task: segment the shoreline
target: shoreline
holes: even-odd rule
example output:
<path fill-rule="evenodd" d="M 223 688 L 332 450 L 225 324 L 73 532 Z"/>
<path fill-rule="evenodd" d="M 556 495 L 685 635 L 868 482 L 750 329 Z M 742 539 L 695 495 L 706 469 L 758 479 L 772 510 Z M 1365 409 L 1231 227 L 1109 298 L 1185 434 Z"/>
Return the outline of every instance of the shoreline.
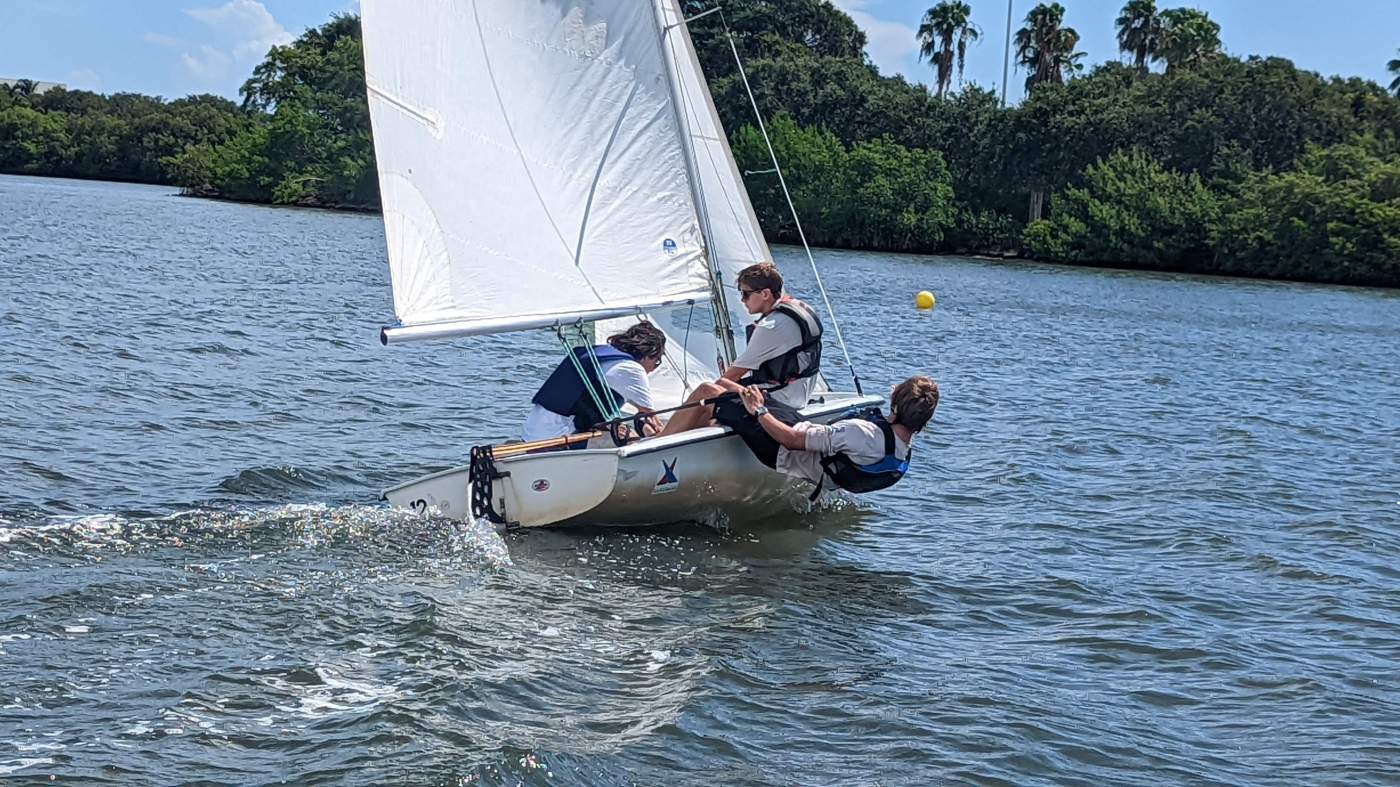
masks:
<path fill-rule="evenodd" d="M 269 201 L 253 200 L 228 197 L 213 192 L 201 193 L 201 190 L 171 185 L 179 190 L 177 197 L 199 199 L 236 204 L 264 207 L 302 209 L 361 214 L 382 214 L 382 209 L 378 206 L 365 206 L 349 204 L 322 204 L 314 200 L 298 203 L 280 203 Z"/>
<path fill-rule="evenodd" d="M 1020 251 L 967 250 L 957 251 L 902 251 L 867 248 L 812 246 L 823 251 L 886 254 L 915 257 L 938 256 L 997 263 L 1026 263 L 1073 269 L 1096 269 L 1143 273 L 1195 276 L 1235 280 L 1305 284 L 1333 287 L 1350 287 L 1371 290 L 1400 290 L 1400 284 L 1374 284 L 1320 280 L 1148 266 L 1127 262 L 1064 263 L 1029 256 Z M 158 183 L 24 173 L 0 172 L 0 175 L 53 180 L 69 180 L 87 183 L 111 183 L 123 185 L 145 185 L 178 189 L 177 197 L 260 207 L 312 210 L 363 215 L 383 213 L 379 206 L 370 206 L 281 203 L 233 198 L 167 183 Z M 766 239 L 770 246 L 801 246 L 787 241 Z"/>

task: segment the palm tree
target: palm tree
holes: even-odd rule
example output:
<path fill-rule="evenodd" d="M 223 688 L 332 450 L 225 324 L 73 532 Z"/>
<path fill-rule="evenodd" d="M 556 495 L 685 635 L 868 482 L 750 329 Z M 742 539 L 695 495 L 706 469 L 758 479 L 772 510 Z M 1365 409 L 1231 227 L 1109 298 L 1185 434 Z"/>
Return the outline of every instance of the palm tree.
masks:
<path fill-rule="evenodd" d="M 1211 20 L 1206 12 L 1189 8 L 1166 9 L 1160 13 L 1162 29 L 1161 42 L 1152 59 L 1165 61 L 1168 72 L 1183 68 L 1193 68 L 1219 55 L 1223 51 L 1220 36 L 1221 29 L 1219 24 Z"/>
<path fill-rule="evenodd" d="M 1156 7 L 1155 0 L 1128 0 L 1116 21 L 1118 29 L 1118 40 L 1120 51 L 1132 54 L 1134 58 L 1134 65 L 1141 75 L 1148 72 L 1148 60 L 1154 56 L 1160 47 L 1162 35 L 1162 22 Z"/>
<path fill-rule="evenodd" d="M 1046 83 L 1062 84 L 1066 74 L 1082 70 L 1081 61 L 1086 53 L 1075 51 L 1080 39 L 1079 34 L 1072 28 L 1063 26 L 1065 8 L 1057 2 L 1038 5 L 1029 12 L 1025 20 L 1025 26 L 1017 32 L 1015 38 L 1018 65 L 1027 69 L 1029 74 L 1025 84 L 1028 92 L 1038 85 Z"/>
<path fill-rule="evenodd" d="M 1400 57 L 1389 61 L 1387 68 L 1391 73 L 1396 75 L 1395 79 L 1389 84 L 1389 89 L 1400 98 Z"/>
<path fill-rule="evenodd" d="M 935 67 L 937 76 L 937 96 L 941 98 L 945 96 L 952 77 L 953 66 L 956 59 L 959 84 L 963 81 L 967 44 L 980 38 L 981 30 L 970 21 L 972 9 L 969 4 L 960 0 L 944 0 L 926 11 L 916 36 L 920 44 L 920 59 L 928 58 Z"/>

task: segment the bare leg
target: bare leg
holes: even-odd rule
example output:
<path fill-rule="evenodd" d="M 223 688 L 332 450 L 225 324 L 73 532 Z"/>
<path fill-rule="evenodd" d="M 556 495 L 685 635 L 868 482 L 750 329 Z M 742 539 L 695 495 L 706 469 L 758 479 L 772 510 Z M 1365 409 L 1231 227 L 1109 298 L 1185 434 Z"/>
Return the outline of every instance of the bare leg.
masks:
<path fill-rule="evenodd" d="M 709 425 L 713 415 L 713 405 L 702 405 L 677 411 L 673 414 L 660 435 L 665 436 Z M 711 398 L 723 393 L 724 389 L 713 383 L 703 383 L 697 387 L 687 399 L 685 404 L 691 404 L 707 398 Z"/>

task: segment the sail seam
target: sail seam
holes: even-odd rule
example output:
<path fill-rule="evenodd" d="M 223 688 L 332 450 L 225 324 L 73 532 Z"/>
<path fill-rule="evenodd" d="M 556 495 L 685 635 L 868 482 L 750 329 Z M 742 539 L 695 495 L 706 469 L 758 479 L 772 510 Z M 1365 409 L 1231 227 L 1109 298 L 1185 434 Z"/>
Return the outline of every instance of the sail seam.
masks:
<path fill-rule="evenodd" d="M 639 89 L 640 83 L 634 80 L 631 90 L 614 125 L 591 184 L 580 227 L 577 244 L 574 256 L 575 267 L 581 267 L 581 256 L 583 244 L 597 189 L 599 183 L 613 147 L 619 135 L 622 124 Z M 587 276 L 580 271 L 581 275 L 587 280 Z M 588 282 L 591 289 L 592 284 Z"/>

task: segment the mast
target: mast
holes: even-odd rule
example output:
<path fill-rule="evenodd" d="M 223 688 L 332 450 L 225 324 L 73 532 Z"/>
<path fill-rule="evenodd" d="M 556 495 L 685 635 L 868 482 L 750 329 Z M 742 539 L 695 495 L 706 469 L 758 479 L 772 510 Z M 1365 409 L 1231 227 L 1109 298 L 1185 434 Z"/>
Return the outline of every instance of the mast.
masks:
<path fill-rule="evenodd" d="M 1007 96 L 1007 89 L 1009 77 L 1009 68 L 1012 27 L 1014 0 L 1008 0 L 1007 24 L 1005 44 L 1002 88 L 1001 95 L 1001 104 L 1002 108 L 1006 108 Z"/>
<path fill-rule="evenodd" d="M 677 23 L 667 26 L 660 4 L 672 0 L 650 0 L 659 33 L 658 42 L 666 68 L 666 79 L 670 94 L 686 163 L 689 184 L 699 220 L 702 239 L 702 250 L 711 285 L 711 309 L 714 317 L 715 333 L 723 367 L 730 366 L 737 356 L 732 328 L 721 274 L 717 268 L 711 251 L 714 245 L 708 206 L 701 189 L 689 127 L 682 112 L 682 100 L 676 80 L 678 66 L 670 41 L 672 29 L 687 24 L 682 12 L 677 5 Z"/>

